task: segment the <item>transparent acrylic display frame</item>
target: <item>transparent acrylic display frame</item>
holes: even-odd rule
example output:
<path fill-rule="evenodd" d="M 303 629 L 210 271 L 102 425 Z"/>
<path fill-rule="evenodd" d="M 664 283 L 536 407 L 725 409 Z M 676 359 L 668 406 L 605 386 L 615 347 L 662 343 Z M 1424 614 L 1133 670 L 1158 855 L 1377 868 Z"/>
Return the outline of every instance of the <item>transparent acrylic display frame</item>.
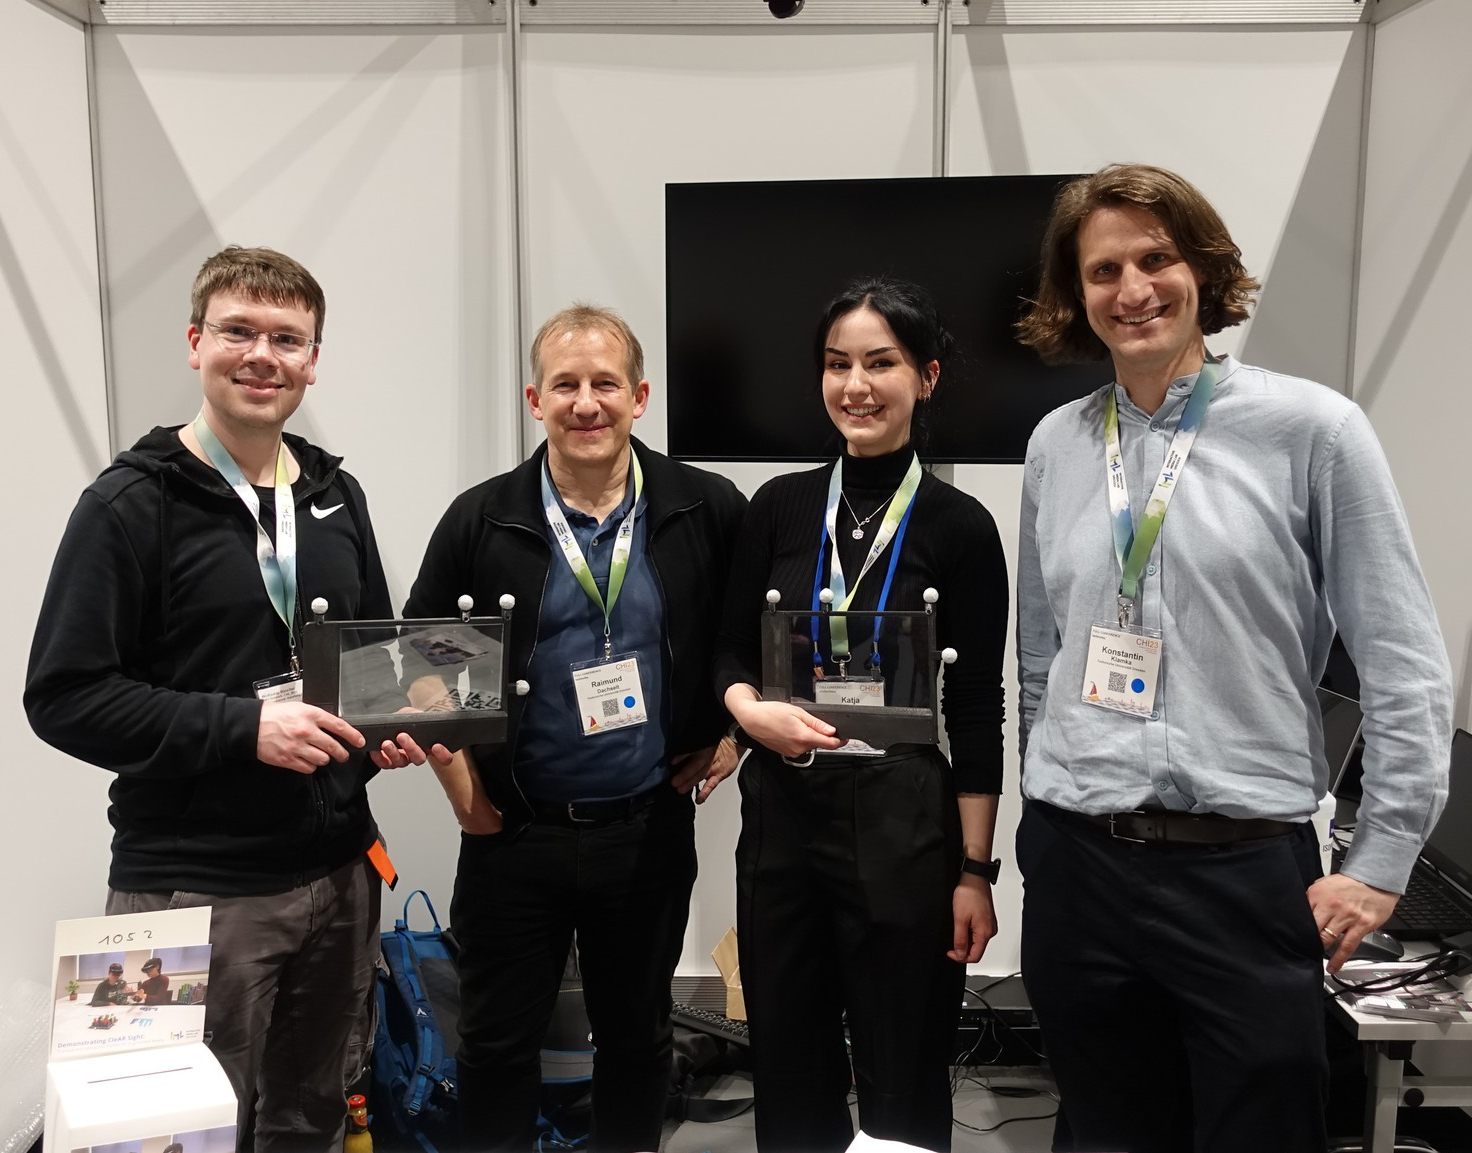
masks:
<path fill-rule="evenodd" d="M 761 615 L 762 699 L 790 702 L 834 726 L 840 739 L 861 741 L 878 750 L 902 744 L 939 745 L 938 676 L 940 665 L 955 660 L 954 650 L 937 651 L 936 623 L 931 600 L 924 610 L 836 611 L 825 605 L 818 612 L 778 609 L 769 592 L 767 609 Z M 867 706 L 817 702 L 812 699 L 813 649 L 811 626 L 814 616 L 825 622 L 819 632 L 826 634 L 833 618 L 845 618 L 856 641 L 847 668 L 849 679 L 872 679 L 873 669 L 865 666 L 871 651 L 870 637 L 877 626 L 880 630 L 880 669 L 886 682 L 884 706 Z M 838 668 L 824 651 L 824 676 L 837 676 Z"/>
<path fill-rule="evenodd" d="M 470 745 L 505 744 L 508 732 L 508 693 L 524 691 L 523 684 L 508 685 L 504 653 L 510 630 L 510 607 L 495 617 L 471 617 L 467 609 L 460 617 L 404 620 L 326 621 L 321 612 L 304 626 L 302 637 L 303 700 L 344 718 L 363 734 L 370 747 L 405 732 L 426 750 L 438 742 L 453 750 Z M 407 706 L 421 711 L 400 712 Z"/>

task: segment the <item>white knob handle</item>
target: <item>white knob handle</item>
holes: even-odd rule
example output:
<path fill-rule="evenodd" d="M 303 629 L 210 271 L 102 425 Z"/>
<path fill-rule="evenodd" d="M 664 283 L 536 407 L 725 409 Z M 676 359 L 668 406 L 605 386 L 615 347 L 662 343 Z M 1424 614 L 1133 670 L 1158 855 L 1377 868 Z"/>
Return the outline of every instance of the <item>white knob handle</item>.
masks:
<path fill-rule="evenodd" d="M 474 608 L 474 601 L 472 597 L 467 594 L 462 594 L 457 601 L 457 606 L 462 613 L 468 613 Z"/>
<path fill-rule="evenodd" d="M 822 604 L 827 605 L 831 605 L 834 600 L 834 595 L 831 589 L 825 588 L 819 592 L 819 599 Z"/>
<path fill-rule="evenodd" d="M 926 604 L 932 605 L 938 602 L 939 594 L 937 590 L 932 587 L 928 587 L 923 591 L 922 598 Z"/>
<path fill-rule="evenodd" d="M 781 597 L 780 591 L 776 589 L 769 589 L 765 595 L 766 602 L 770 605 L 774 606 L 780 603 Z"/>
<path fill-rule="evenodd" d="M 513 687 L 517 696 L 526 696 L 530 691 L 530 684 L 525 680 L 517 680 Z"/>
<path fill-rule="evenodd" d="M 958 654 L 955 648 L 951 647 L 945 647 L 941 653 L 941 661 L 947 665 L 953 664 L 958 659 Z"/>
<path fill-rule="evenodd" d="M 310 607 L 313 613 L 318 616 L 324 616 L 328 611 L 329 605 L 327 600 L 321 597 L 317 597 L 312 600 Z"/>
<path fill-rule="evenodd" d="M 503 612 L 508 612 L 515 608 L 516 601 L 514 595 L 507 593 L 500 595 L 499 601 L 499 605 Z"/>

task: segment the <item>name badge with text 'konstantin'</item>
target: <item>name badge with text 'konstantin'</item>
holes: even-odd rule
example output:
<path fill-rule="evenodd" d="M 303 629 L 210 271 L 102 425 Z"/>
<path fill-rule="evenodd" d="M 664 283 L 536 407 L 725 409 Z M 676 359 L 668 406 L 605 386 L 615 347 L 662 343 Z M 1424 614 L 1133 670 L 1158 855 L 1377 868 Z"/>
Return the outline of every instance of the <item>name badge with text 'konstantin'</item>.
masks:
<path fill-rule="evenodd" d="M 1086 658 L 1081 699 L 1086 703 L 1148 720 L 1154 711 L 1162 651 L 1161 634 L 1154 630 L 1118 628 L 1100 621 L 1092 626 Z"/>

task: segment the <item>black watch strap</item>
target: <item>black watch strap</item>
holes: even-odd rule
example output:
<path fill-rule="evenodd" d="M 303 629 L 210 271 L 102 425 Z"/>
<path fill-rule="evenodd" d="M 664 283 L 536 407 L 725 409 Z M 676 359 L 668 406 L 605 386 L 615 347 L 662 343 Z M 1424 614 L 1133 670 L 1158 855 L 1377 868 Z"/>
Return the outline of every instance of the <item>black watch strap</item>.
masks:
<path fill-rule="evenodd" d="M 990 884 L 995 884 L 998 880 L 1001 863 L 1000 859 L 994 859 L 990 861 L 983 861 L 963 856 L 962 867 L 962 872 L 981 877 Z"/>

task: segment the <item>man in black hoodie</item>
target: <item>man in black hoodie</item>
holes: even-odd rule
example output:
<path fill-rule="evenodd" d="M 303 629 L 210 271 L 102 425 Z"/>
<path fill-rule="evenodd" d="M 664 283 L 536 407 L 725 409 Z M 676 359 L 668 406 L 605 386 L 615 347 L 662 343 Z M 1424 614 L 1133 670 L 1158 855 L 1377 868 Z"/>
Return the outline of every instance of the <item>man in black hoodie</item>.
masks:
<path fill-rule="evenodd" d="M 322 289 L 302 265 L 272 250 L 228 248 L 204 262 L 193 286 L 188 361 L 200 374 L 204 404 L 193 424 L 152 430 L 83 492 L 59 546 L 34 638 L 24 699 L 36 734 L 63 751 L 114 773 L 108 814 L 114 829 L 107 913 L 211 905 L 213 962 L 205 1030 L 239 1100 L 239 1149 L 321 1151 L 339 1147 L 344 1123 L 343 1060 L 372 988 L 379 905 L 378 878 L 365 854 L 378 838 L 364 788 L 373 774 L 362 736 L 341 718 L 301 702 L 297 654 L 304 606 L 323 596 L 335 619 L 386 618 L 392 607 L 361 488 L 335 457 L 282 429 L 315 377 L 325 309 Z M 375 749 L 373 763 L 387 768 L 391 756 Z"/>

